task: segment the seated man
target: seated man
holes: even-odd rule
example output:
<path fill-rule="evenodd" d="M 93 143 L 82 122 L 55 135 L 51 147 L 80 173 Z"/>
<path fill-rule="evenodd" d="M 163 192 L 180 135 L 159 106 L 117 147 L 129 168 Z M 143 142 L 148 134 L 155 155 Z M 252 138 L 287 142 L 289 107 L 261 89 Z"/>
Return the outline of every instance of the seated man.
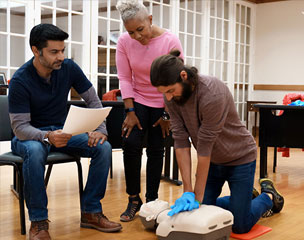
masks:
<path fill-rule="evenodd" d="M 44 183 L 45 162 L 50 151 L 54 151 L 77 154 L 82 157 L 87 157 L 91 158 L 88 178 L 81 201 L 81 227 L 92 228 L 105 232 L 113 232 L 118 231 L 122 228 L 120 224 L 109 221 L 103 214 L 102 207 L 100 201 L 104 197 L 111 158 L 111 146 L 107 141 L 107 130 L 104 122 L 93 132 L 74 136 L 61 132 L 67 113 L 67 100 L 69 91 L 73 86 L 90 108 L 101 108 L 102 106 L 94 88 L 77 64 L 69 59 L 64 59 L 64 40 L 68 38 L 68 34 L 52 24 L 39 24 L 32 29 L 30 35 L 30 44 L 34 57 L 17 70 L 10 82 L 9 89 L 9 110 L 12 126 L 15 136 L 12 141 L 12 151 L 24 159 L 23 168 L 25 201 L 28 209 L 31 226 L 29 233 L 29 240 L 50 239 L 48 228 L 48 217 L 46 189 Z"/>

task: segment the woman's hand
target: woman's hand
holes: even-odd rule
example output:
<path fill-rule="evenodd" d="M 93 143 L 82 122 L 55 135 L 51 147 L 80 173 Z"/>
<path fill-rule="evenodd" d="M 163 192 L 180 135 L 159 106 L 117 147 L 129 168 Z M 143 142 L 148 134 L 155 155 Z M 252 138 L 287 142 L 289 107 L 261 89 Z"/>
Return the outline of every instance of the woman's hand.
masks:
<path fill-rule="evenodd" d="M 124 136 L 127 138 L 130 134 L 135 125 L 141 130 L 142 130 L 142 127 L 134 111 L 131 112 L 128 112 L 126 117 L 122 125 L 122 136 L 126 135 Z"/>
<path fill-rule="evenodd" d="M 164 120 L 161 118 L 163 117 L 159 118 L 159 120 L 153 124 L 153 127 L 155 127 L 159 125 L 160 125 L 162 132 L 163 138 L 166 138 L 164 137 L 169 136 L 170 132 L 169 134 L 170 128 L 170 121 L 168 120 Z"/>

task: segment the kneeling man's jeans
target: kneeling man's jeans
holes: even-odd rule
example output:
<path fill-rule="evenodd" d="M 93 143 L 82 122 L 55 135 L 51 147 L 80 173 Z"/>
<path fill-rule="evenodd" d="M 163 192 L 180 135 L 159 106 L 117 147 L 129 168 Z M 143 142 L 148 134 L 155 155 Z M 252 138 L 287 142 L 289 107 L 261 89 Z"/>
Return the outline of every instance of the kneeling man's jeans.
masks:
<path fill-rule="evenodd" d="M 111 146 L 107 141 L 102 144 L 98 143 L 96 147 L 88 147 L 88 134 L 81 134 L 72 137 L 69 141 L 66 147 L 60 148 L 46 145 L 40 141 L 32 140 L 21 141 L 14 137 L 12 141 L 12 151 L 24 159 L 23 167 L 24 189 L 24 194 L 26 203 L 29 213 L 29 217 L 30 221 L 38 221 L 48 219 L 47 200 L 46 189 L 44 183 L 44 176 L 46 159 L 49 152 L 54 151 L 77 155 L 83 157 L 91 158 L 87 182 L 84 191 L 81 201 L 81 212 L 93 213 L 102 212 L 102 207 L 100 201 L 105 195 L 107 180 L 111 158 L 112 151 Z M 58 127 L 52 126 L 49 127 L 41 128 L 41 130 L 52 131 L 59 129 Z"/>

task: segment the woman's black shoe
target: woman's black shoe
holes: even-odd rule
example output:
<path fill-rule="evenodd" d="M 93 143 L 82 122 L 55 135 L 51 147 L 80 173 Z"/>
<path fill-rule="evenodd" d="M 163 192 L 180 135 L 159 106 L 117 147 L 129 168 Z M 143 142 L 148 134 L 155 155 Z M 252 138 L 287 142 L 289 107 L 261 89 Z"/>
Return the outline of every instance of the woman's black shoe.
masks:
<path fill-rule="evenodd" d="M 120 221 L 124 222 L 128 222 L 133 220 L 136 214 L 140 209 L 141 205 L 143 204 L 141 198 L 138 196 L 134 197 L 129 197 L 129 201 L 126 211 L 122 213 L 120 217 Z"/>

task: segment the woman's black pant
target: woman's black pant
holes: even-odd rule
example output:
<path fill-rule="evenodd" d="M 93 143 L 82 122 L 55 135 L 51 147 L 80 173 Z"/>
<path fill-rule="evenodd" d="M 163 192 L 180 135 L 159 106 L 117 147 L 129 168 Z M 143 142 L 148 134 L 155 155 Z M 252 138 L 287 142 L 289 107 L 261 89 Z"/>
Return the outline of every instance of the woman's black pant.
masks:
<path fill-rule="evenodd" d="M 155 127 L 151 126 L 162 116 L 163 108 L 156 108 L 150 107 L 134 102 L 135 112 L 143 129 L 141 130 L 135 125 L 128 138 L 123 137 L 123 145 L 124 165 L 126 185 L 126 192 L 130 195 L 134 195 L 139 194 L 141 190 L 140 186 L 141 184 L 140 180 L 141 176 L 141 160 L 145 134 L 147 134 L 147 141 L 146 152 L 147 156 L 146 177 L 146 200 L 150 201 L 158 198 L 158 192 L 162 170 L 163 165 L 164 145 L 164 140 L 160 126 Z"/>

